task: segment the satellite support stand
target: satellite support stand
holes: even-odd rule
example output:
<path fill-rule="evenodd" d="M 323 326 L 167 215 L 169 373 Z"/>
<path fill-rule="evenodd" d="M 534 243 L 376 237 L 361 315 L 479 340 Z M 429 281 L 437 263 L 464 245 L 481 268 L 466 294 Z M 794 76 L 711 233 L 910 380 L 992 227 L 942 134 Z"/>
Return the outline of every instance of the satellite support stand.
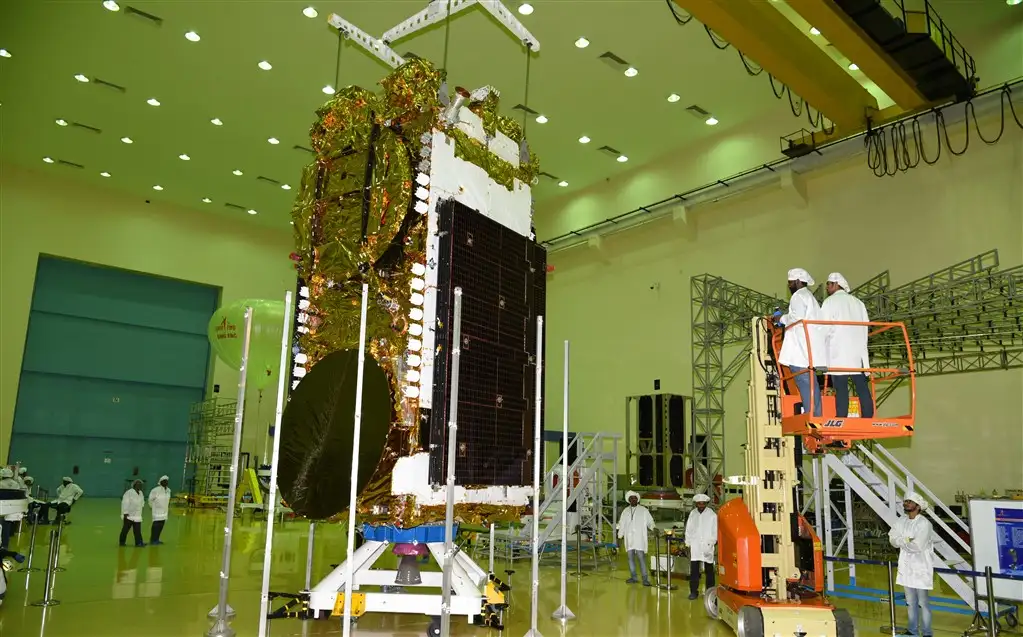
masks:
<path fill-rule="evenodd" d="M 569 340 L 564 340 L 563 417 L 561 496 L 561 557 L 560 592 L 560 606 L 552 613 L 552 618 L 565 622 L 575 619 L 575 615 L 567 606 L 567 533 L 568 527 L 567 508 L 569 476 L 568 467 L 568 459 L 569 439 L 568 435 L 570 374 L 569 370 L 570 348 Z"/>
<path fill-rule="evenodd" d="M 461 342 L 462 287 L 454 287 L 453 325 L 451 357 L 451 384 L 448 431 L 447 465 L 447 491 L 445 512 L 443 577 L 442 578 L 442 598 L 440 624 L 440 637 L 450 637 L 451 598 L 452 590 L 452 573 L 455 549 L 452 534 L 455 487 L 457 420 Z"/>
<path fill-rule="evenodd" d="M 533 453 L 534 469 L 533 492 L 533 507 L 531 541 L 532 549 L 531 578 L 531 627 L 524 637 L 543 637 L 537 628 L 538 612 L 537 603 L 539 583 L 538 563 L 539 551 L 540 465 L 542 413 L 543 369 L 543 330 L 544 318 L 540 315 L 537 319 L 537 337 L 536 341 L 537 351 L 536 361 L 534 446 Z"/>

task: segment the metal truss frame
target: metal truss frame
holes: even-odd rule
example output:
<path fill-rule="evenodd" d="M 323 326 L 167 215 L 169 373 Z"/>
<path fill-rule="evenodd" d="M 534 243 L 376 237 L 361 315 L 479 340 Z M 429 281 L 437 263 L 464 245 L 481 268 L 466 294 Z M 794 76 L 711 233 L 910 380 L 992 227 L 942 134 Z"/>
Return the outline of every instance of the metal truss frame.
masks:
<path fill-rule="evenodd" d="M 888 271 L 881 272 L 851 291 L 865 303 L 872 321 L 905 322 L 912 347 L 917 376 L 1023 368 L 1023 265 L 1001 269 L 997 250 L 990 250 L 894 288 Z M 746 365 L 751 344 L 750 317 L 768 314 L 783 301 L 708 273 L 691 278 L 692 329 L 691 333 L 694 410 L 687 466 L 694 469 L 694 491 L 711 494 L 715 475 L 725 476 L 725 392 Z M 904 346 L 882 340 L 870 346 L 873 364 L 888 367 L 905 367 L 908 361 Z M 878 397 L 878 405 L 898 387 L 892 382 Z"/>

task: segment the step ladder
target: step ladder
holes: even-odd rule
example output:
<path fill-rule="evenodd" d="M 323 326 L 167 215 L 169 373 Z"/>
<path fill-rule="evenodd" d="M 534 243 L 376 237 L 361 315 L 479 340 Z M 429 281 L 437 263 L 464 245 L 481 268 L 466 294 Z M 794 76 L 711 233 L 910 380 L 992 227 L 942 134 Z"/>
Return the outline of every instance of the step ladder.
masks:
<path fill-rule="evenodd" d="M 934 563 L 936 568 L 973 570 L 970 562 L 971 546 L 959 536 L 958 530 L 969 531 L 968 525 L 956 515 L 885 448 L 878 444 L 871 449 L 859 442 L 847 453 L 824 455 L 822 481 L 827 482 L 833 476 L 839 477 L 847 487 L 874 511 L 889 528 L 895 524 L 906 492 L 915 491 L 927 498 L 930 505 L 925 513 L 936 530 L 941 528 L 952 540 L 952 544 L 937 536 L 934 546 Z M 937 574 L 970 609 L 978 607 L 971 579 L 952 573 Z M 852 536 L 853 520 L 845 518 L 841 525 L 848 536 Z M 987 612 L 987 603 L 980 599 L 980 611 Z M 937 513 L 943 512 L 952 521 L 951 526 Z M 828 589 L 834 591 L 833 577 L 829 577 Z M 827 502 L 829 517 L 834 508 Z M 830 528 L 830 518 L 825 521 Z"/>
<path fill-rule="evenodd" d="M 566 509 L 576 504 L 580 528 L 587 530 L 593 534 L 594 540 L 600 542 L 613 535 L 617 518 L 617 457 L 621 434 L 598 433 L 577 433 L 543 477 L 544 492 L 539 509 L 541 524 L 538 537 L 540 547 L 554 538 L 557 531 L 560 543 L 560 527 L 563 521 L 561 504 L 562 486 L 560 482 L 564 455 L 574 448 L 577 452 L 575 460 L 568 467 L 568 493 Z M 569 528 L 568 535 L 574 537 L 575 529 Z M 559 481 L 556 487 L 550 488 L 556 477 Z M 580 480 L 575 484 L 576 474 Z"/>

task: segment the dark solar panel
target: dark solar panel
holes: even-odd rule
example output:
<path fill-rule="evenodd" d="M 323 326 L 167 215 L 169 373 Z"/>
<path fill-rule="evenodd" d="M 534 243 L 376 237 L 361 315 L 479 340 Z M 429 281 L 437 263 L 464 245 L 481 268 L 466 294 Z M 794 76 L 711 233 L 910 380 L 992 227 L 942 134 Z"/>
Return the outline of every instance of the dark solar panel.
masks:
<path fill-rule="evenodd" d="M 424 436 L 431 454 L 430 481 L 436 484 L 446 481 L 446 445 L 450 390 L 450 364 L 454 287 L 463 289 L 462 318 L 462 345 L 460 362 L 456 483 L 463 485 L 531 485 L 535 399 L 536 351 L 536 318 L 545 312 L 546 253 L 538 244 L 452 199 L 438 205 L 439 250 L 438 257 L 436 350 L 434 357 L 433 407 Z"/>

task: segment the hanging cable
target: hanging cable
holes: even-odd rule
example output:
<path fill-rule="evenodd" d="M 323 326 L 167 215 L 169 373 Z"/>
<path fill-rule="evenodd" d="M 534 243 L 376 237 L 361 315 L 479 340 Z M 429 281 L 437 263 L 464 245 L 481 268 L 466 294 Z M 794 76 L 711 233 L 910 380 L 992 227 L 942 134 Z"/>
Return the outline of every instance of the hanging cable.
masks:
<path fill-rule="evenodd" d="M 680 16 L 678 11 L 676 9 L 673 0 L 666 0 L 666 3 L 676 22 L 679 26 L 684 26 L 694 19 L 692 15 Z"/>
<path fill-rule="evenodd" d="M 943 148 L 955 156 L 961 156 L 967 152 L 970 146 L 972 128 L 985 145 L 996 144 L 1005 134 L 1008 111 L 1017 127 L 1023 130 L 1023 124 L 1016 112 L 1011 87 L 1007 84 L 998 89 L 1000 117 L 997 134 L 992 137 L 985 136 L 979 124 L 972 98 L 964 103 L 963 140 L 960 148 L 953 147 L 944 113 L 951 105 L 925 112 L 908 119 L 870 130 L 864 138 L 868 166 L 878 177 L 893 176 L 917 167 L 921 161 L 928 165 L 933 165 L 939 161 Z M 927 122 L 935 127 L 936 150 L 932 158 L 925 142 L 922 125 Z"/>
<path fill-rule="evenodd" d="M 344 41 L 344 33 L 340 28 L 338 31 L 338 42 L 335 73 L 335 82 L 333 86 L 335 93 L 340 89 L 340 82 L 341 60 Z"/>
<path fill-rule="evenodd" d="M 526 139 L 527 119 L 529 112 L 529 90 L 530 82 L 531 50 L 531 44 L 525 42 L 526 56 L 525 85 L 523 105 L 525 107 L 523 110 L 523 139 Z"/>
<path fill-rule="evenodd" d="M 447 10 L 445 18 L 443 60 L 442 69 L 446 79 L 449 47 L 450 24 L 451 18 L 451 6 L 452 0 L 448 0 L 447 5 Z"/>

